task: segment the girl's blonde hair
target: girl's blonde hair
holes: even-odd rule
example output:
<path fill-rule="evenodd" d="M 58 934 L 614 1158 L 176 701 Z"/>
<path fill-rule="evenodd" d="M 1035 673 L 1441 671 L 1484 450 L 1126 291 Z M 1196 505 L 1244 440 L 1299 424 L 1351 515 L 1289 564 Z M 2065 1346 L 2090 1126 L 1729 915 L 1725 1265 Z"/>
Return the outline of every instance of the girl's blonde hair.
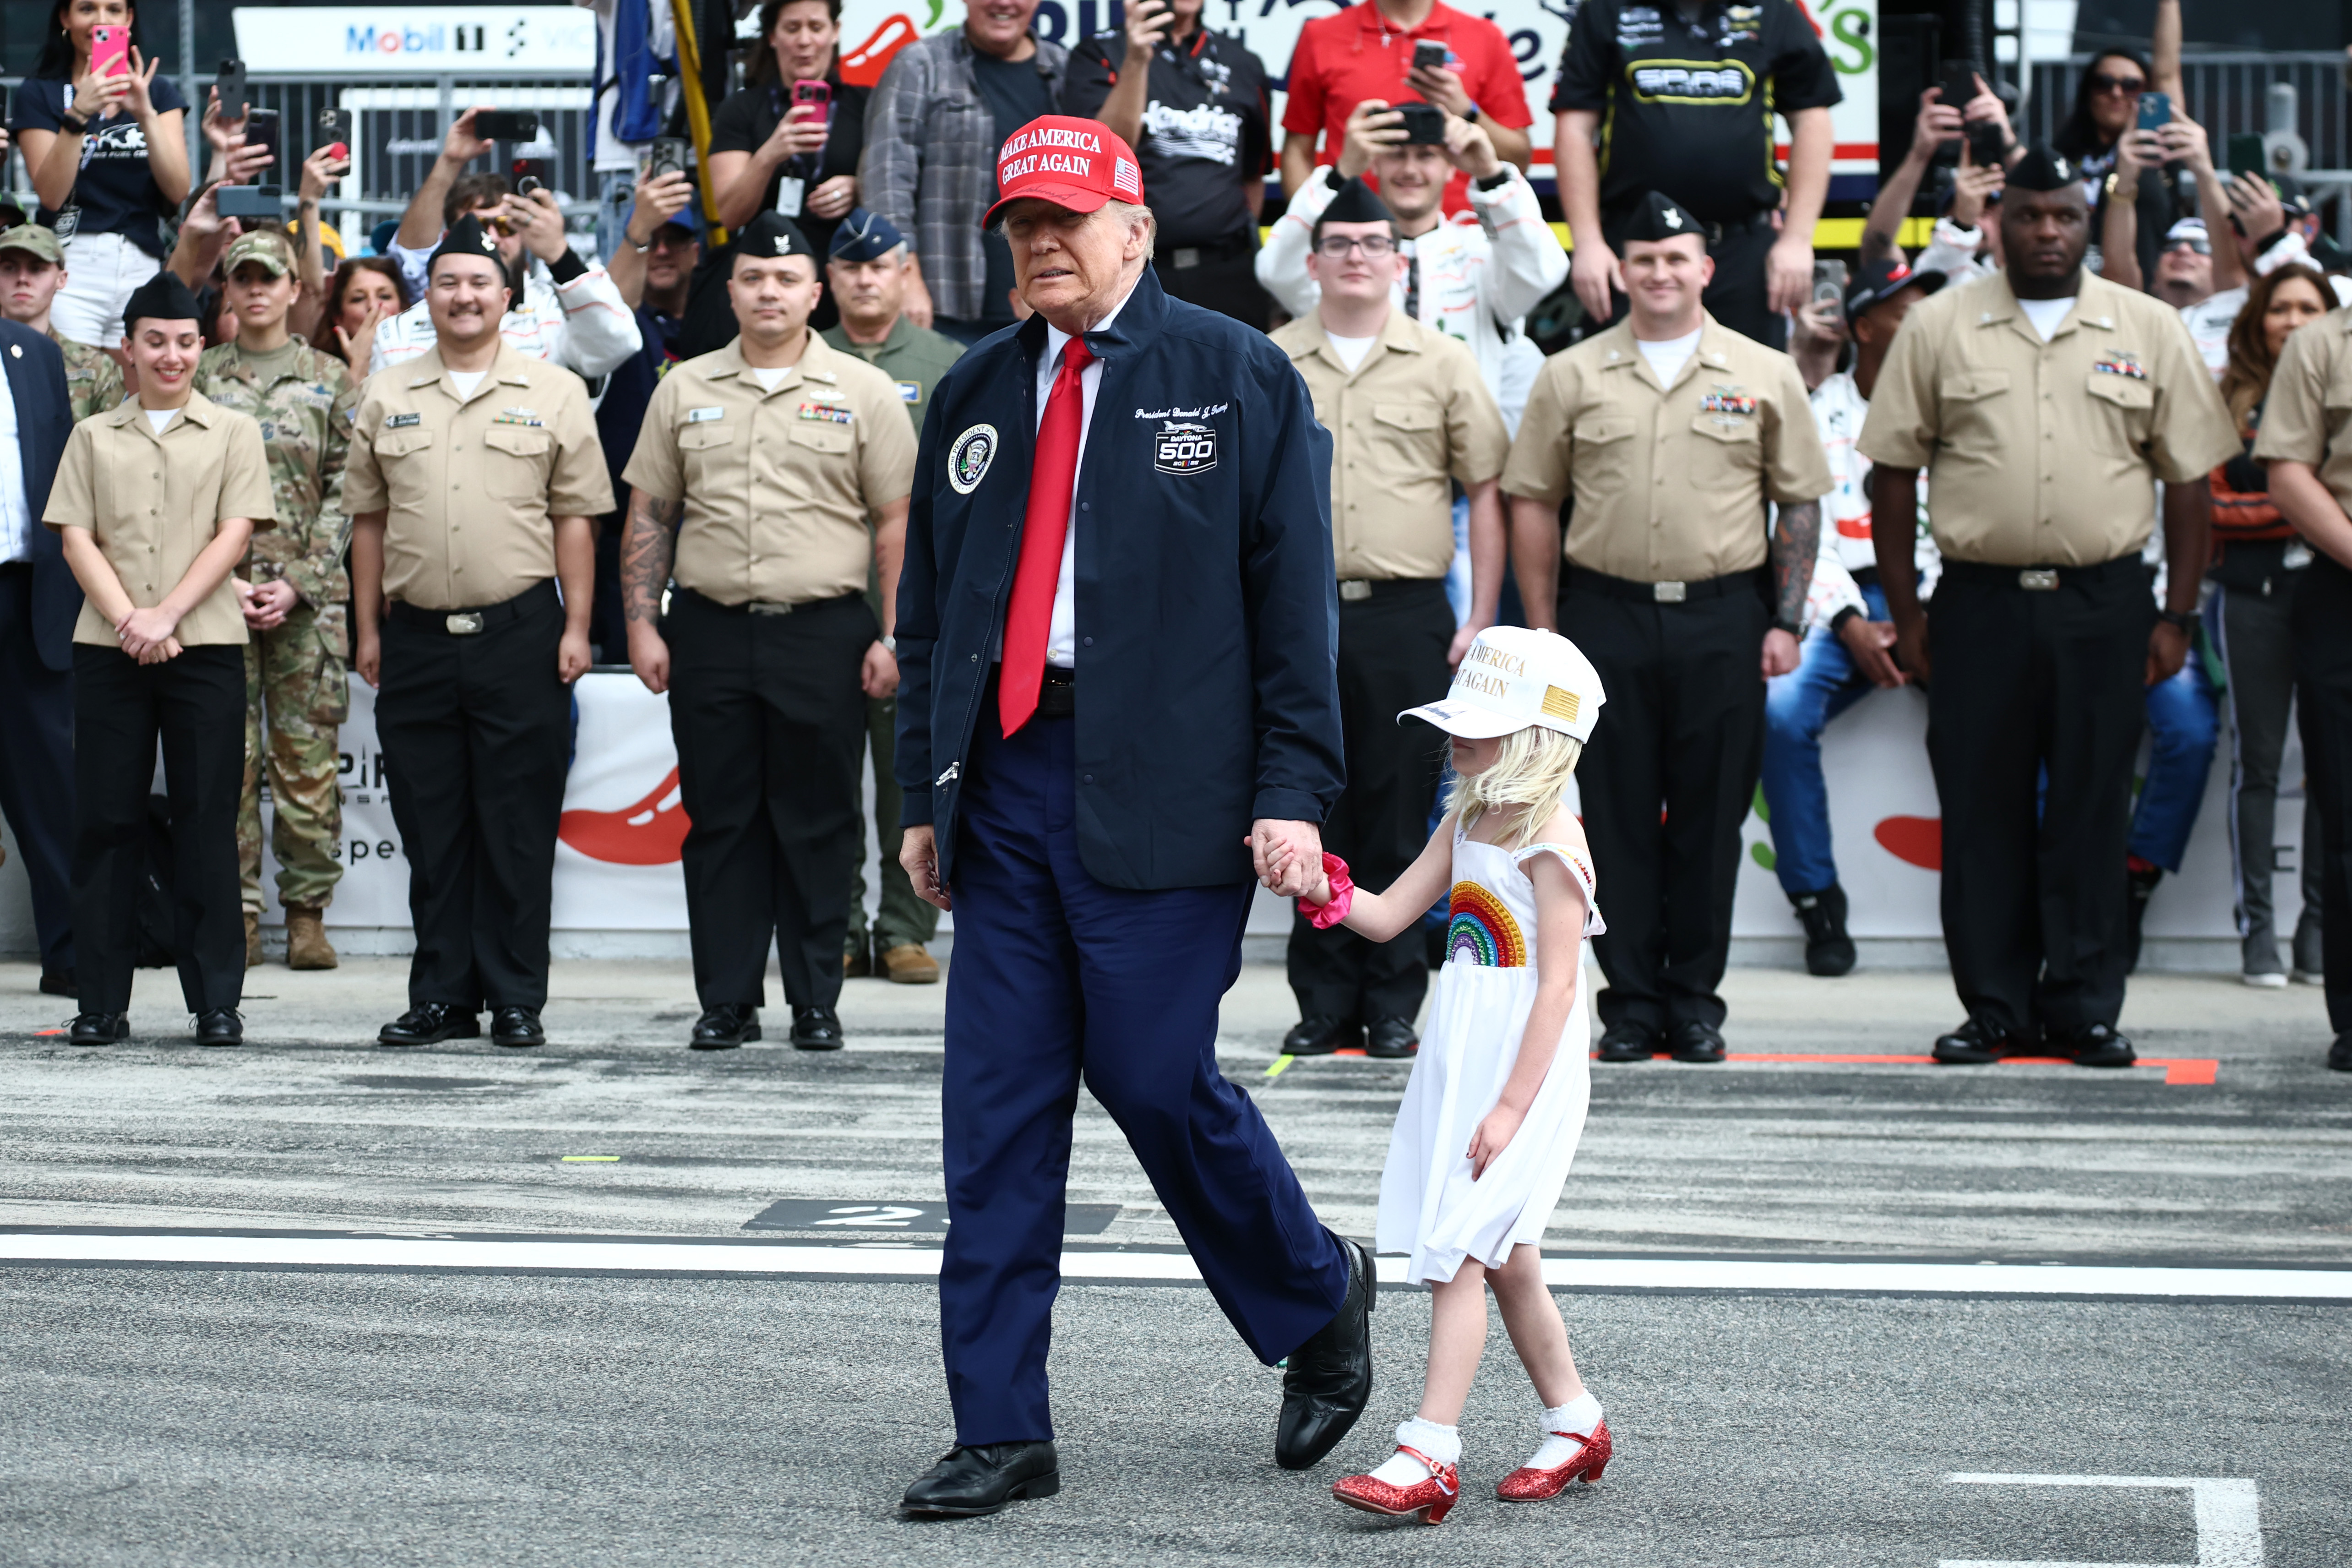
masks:
<path fill-rule="evenodd" d="M 1559 809 L 1581 752 L 1581 742 L 1541 725 L 1531 725 L 1501 738 L 1497 758 L 1490 767 L 1474 775 L 1456 775 L 1450 784 L 1445 802 L 1445 823 L 1468 831 L 1489 811 L 1516 811 L 1517 815 L 1501 839 L 1507 847 L 1523 847 Z"/>

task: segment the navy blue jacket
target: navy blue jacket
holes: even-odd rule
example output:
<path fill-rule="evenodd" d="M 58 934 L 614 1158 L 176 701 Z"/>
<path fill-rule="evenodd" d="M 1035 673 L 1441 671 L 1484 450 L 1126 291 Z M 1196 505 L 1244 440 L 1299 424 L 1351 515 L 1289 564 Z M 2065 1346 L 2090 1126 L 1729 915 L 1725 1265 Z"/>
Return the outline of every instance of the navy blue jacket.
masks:
<path fill-rule="evenodd" d="M 52 339 L 20 324 L 0 319 L 0 364 L 4 364 L 16 417 L 18 453 L 30 514 L 32 578 L 32 623 L 36 650 L 43 664 L 55 672 L 71 669 L 71 637 L 82 603 L 82 593 L 66 563 L 58 536 L 41 521 L 72 425 L 61 353 Z"/>
<path fill-rule="evenodd" d="M 1148 889 L 1233 883 L 1252 876 L 1246 840 L 1255 817 L 1321 822 L 1344 784 L 1336 666 L 1337 599 L 1328 501 L 1332 438 L 1316 421 L 1306 384 L 1265 334 L 1166 295 L 1149 267 L 1109 328 L 1086 336 L 1103 366 L 1076 490 L 1076 833 L 1086 870 L 1108 886 Z M 905 825 L 935 826 L 942 879 L 951 876 L 959 794 L 1017 562 L 1035 438 L 1035 373 L 1047 323 L 1036 317 L 971 348 L 936 386 L 923 430 L 910 505 L 896 630 L 901 678 L 897 757 Z"/>

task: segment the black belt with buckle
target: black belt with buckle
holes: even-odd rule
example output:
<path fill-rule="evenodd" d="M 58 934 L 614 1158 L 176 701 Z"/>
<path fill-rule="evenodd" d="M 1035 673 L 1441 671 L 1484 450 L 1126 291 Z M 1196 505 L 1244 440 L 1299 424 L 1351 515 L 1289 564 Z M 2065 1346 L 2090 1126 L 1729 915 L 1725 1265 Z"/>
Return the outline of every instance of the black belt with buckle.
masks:
<path fill-rule="evenodd" d="M 1064 718 L 1075 716 L 1075 670 L 1048 664 L 1045 667 L 1034 712 L 1037 717 Z M 1002 664 L 991 666 L 985 700 L 993 705 L 1002 677 Z"/>
<path fill-rule="evenodd" d="M 1345 603 L 1358 603 L 1376 598 L 1434 591 L 1442 592 L 1444 586 L 1444 579 L 1340 579 L 1338 584 L 1339 598 Z"/>
<path fill-rule="evenodd" d="M 2042 565 L 2021 567 L 1945 559 L 1942 574 L 1951 581 L 2032 592 L 2053 592 L 2063 585 L 2086 586 L 2147 571 L 2141 557 L 2136 552 L 2090 566 L 2057 566 Z"/>
<path fill-rule="evenodd" d="M 701 608 L 731 616 L 782 616 L 853 601 L 863 601 L 864 594 L 855 591 L 824 598 L 797 601 L 751 601 L 732 605 L 722 603 L 691 589 L 681 586 L 676 590 L 675 598 L 690 598 Z"/>
<path fill-rule="evenodd" d="M 1570 566 L 1568 571 L 1567 586 L 1573 591 L 1588 591 L 1612 597 L 1660 604 L 1677 604 L 1734 595 L 1764 593 L 1768 579 L 1766 567 L 1703 580 L 1649 582 L 1624 579 L 1586 569 Z"/>
<path fill-rule="evenodd" d="M 390 605 L 391 618 L 411 627 L 458 637 L 478 635 L 492 626 L 534 612 L 544 603 L 559 599 L 554 579 L 547 579 L 505 602 L 461 610 L 433 609 L 394 600 Z"/>
<path fill-rule="evenodd" d="M 1198 245 L 1170 247 L 1163 251 L 1170 267 L 1176 269 L 1187 269 L 1254 254 L 1256 248 L 1256 237 L 1253 231 L 1245 231 L 1228 239 Z"/>

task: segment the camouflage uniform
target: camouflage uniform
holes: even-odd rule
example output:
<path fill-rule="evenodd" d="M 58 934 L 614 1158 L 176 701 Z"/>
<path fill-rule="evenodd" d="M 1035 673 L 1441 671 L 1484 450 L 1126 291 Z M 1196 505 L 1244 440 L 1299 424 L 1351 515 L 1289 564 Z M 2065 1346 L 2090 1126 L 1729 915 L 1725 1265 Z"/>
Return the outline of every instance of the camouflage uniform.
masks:
<path fill-rule="evenodd" d="M 325 906 L 340 876 L 339 724 L 348 717 L 348 577 L 344 561 L 350 526 L 341 500 L 347 440 L 362 387 L 341 359 L 311 348 L 298 335 L 291 363 L 265 384 L 232 342 L 205 351 L 196 378 L 198 390 L 217 404 L 252 416 L 260 425 L 269 462 L 278 521 L 255 536 L 240 574 L 256 583 L 282 578 L 294 585 L 300 598 L 281 626 L 254 635 L 247 648 L 247 713 L 244 784 L 238 830 L 245 909 L 262 909 L 259 796 L 265 761 L 275 810 L 271 846 L 278 860 L 278 892 L 284 905 Z"/>
<path fill-rule="evenodd" d="M 48 335 L 58 344 L 63 357 L 72 420 L 77 423 L 93 415 L 117 407 L 126 396 L 124 377 L 118 363 L 103 350 L 62 338 L 52 329 Z"/>

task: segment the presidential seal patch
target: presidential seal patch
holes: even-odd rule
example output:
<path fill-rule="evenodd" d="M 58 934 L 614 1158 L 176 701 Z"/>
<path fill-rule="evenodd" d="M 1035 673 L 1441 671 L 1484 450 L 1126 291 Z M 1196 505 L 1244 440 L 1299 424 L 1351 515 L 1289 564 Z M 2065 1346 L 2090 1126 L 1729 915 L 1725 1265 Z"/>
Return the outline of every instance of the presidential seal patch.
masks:
<path fill-rule="evenodd" d="M 1217 434 L 1215 428 L 1202 423 L 1164 420 L 1162 429 L 1151 437 L 1155 469 L 1162 473 L 1180 476 L 1203 472 L 1215 467 L 1217 459 Z"/>
<path fill-rule="evenodd" d="M 947 458 L 947 471 L 950 484 L 958 494 L 969 495 L 977 488 L 991 466 L 999 443 L 998 432 L 992 425 L 982 423 L 968 427 L 952 443 Z"/>

